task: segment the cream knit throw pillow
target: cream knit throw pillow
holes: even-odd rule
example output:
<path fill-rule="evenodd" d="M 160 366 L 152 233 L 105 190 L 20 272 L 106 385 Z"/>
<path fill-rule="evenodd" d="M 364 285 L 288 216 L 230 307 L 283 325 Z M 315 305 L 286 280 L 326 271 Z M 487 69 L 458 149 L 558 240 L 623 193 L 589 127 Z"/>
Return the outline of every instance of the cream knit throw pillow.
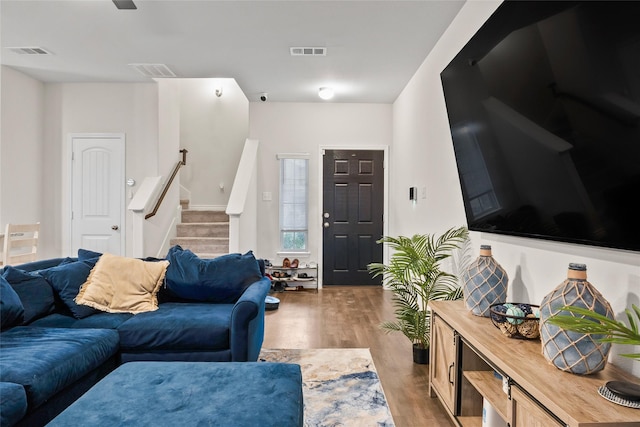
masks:
<path fill-rule="evenodd" d="M 154 311 L 158 309 L 157 293 L 164 280 L 169 261 L 148 262 L 133 258 L 123 257 L 106 253 L 101 256 L 85 282 L 82 286 L 75 300 L 76 303 L 89 306 L 105 312 L 116 313 L 126 312 L 135 314 L 150 311 Z"/>

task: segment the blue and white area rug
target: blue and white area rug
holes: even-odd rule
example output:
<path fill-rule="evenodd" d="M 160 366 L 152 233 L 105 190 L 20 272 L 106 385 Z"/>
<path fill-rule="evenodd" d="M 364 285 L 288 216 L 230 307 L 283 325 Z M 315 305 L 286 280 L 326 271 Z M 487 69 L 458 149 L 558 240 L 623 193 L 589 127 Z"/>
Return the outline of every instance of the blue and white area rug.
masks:
<path fill-rule="evenodd" d="M 262 349 L 259 359 L 266 362 L 276 362 L 295 363 L 301 366 L 303 386 L 305 427 L 372 427 L 393 427 L 394 423 L 375 367 L 369 350 L 365 348 L 353 349 Z"/>

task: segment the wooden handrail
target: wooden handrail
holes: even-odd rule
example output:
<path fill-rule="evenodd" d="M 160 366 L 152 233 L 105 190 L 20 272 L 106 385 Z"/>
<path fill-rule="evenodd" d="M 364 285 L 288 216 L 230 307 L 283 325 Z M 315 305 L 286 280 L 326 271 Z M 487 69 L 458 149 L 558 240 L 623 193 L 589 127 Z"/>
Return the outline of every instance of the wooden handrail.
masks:
<path fill-rule="evenodd" d="M 166 183 L 152 211 L 144 216 L 146 220 L 154 216 L 157 212 L 165 197 L 167 192 L 179 170 L 181 166 L 186 165 L 186 155 L 188 151 L 185 149 L 181 149 L 180 151 L 182 154 L 182 160 L 177 163 L 169 179 Z"/>

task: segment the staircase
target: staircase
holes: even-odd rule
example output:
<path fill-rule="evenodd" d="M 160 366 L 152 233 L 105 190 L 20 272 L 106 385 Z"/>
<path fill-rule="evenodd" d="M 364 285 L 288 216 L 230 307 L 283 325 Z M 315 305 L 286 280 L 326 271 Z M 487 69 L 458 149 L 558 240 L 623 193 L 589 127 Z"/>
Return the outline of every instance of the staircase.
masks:
<path fill-rule="evenodd" d="M 181 223 L 177 225 L 177 237 L 171 240 L 171 245 L 179 245 L 184 249 L 189 249 L 201 258 L 214 258 L 229 252 L 229 216 L 223 211 L 201 210 L 190 210 L 188 201 L 181 200 L 182 209 Z"/>

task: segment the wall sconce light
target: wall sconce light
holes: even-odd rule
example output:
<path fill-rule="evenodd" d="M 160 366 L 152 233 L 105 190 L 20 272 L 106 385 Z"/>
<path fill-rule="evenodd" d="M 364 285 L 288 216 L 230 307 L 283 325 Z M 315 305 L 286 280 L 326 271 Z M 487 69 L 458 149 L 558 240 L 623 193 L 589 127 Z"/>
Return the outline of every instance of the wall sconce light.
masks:
<path fill-rule="evenodd" d="M 222 87 L 219 87 L 215 89 L 215 94 L 217 97 L 221 97 L 223 93 L 223 91 Z"/>
<path fill-rule="evenodd" d="M 318 92 L 318 96 L 322 99 L 324 100 L 328 100 L 334 97 L 334 91 L 332 88 L 328 87 L 320 87 Z"/>

